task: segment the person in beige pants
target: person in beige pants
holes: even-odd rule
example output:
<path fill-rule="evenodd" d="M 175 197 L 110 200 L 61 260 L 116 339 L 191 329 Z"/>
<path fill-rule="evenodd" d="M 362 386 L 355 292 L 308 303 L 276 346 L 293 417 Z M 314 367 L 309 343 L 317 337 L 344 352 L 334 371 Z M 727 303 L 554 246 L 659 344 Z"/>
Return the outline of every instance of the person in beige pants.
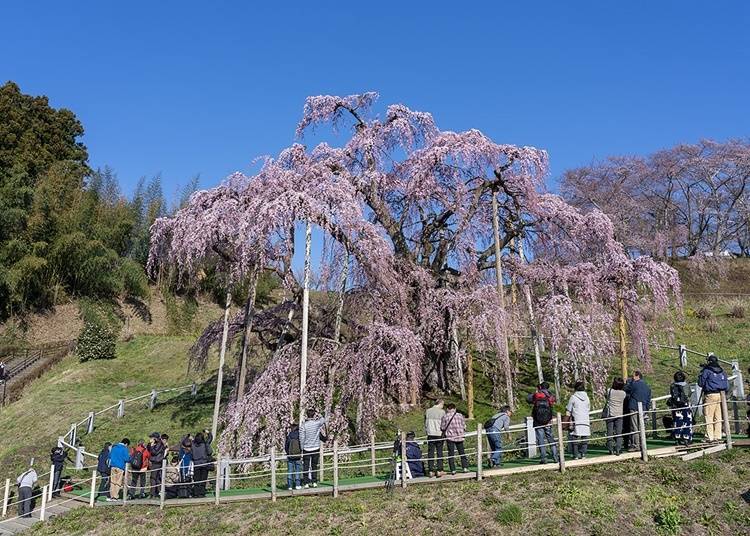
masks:
<path fill-rule="evenodd" d="M 706 435 L 709 442 L 722 441 L 722 425 L 721 392 L 727 393 L 728 387 L 728 378 L 719 364 L 717 356 L 709 355 L 707 363 L 703 368 L 698 379 L 698 385 L 703 389 L 705 406 L 704 407 L 704 413 L 706 424 Z"/>

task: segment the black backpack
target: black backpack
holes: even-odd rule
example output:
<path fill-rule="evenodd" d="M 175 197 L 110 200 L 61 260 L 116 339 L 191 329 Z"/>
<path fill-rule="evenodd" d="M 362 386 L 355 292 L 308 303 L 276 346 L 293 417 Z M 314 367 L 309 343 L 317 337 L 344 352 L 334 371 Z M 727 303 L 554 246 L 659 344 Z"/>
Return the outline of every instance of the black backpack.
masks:
<path fill-rule="evenodd" d="M 552 408 L 548 396 L 535 398 L 532 412 L 532 416 L 537 423 L 545 425 L 551 422 L 553 418 Z"/>
<path fill-rule="evenodd" d="M 130 464 L 132 469 L 137 470 L 141 470 L 143 463 L 143 452 L 139 450 L 135 450 L 132 456 Z"/>
<path fill-rule="evenodd" d="M 491 417 L 486 421 L 485 421 L 483 426 L 486 431 L 488 431 L 492 428 L 499 417 L 499 415 L 496 419 Z"/>
<path fill-rule="evenodd" d="M 689 406 L 689 401 L 684 389 L 683 386 L 673 383 L 670 387 L 670 392 L 669 407 L 679 408 Z"/>
<path fill-rule="evenodd" d="M 294 438 L 290 439 L 289 445 L 289 449 L 288 456 L 298 456 L 302 453 L 300 441 L 299 436 Z"/>

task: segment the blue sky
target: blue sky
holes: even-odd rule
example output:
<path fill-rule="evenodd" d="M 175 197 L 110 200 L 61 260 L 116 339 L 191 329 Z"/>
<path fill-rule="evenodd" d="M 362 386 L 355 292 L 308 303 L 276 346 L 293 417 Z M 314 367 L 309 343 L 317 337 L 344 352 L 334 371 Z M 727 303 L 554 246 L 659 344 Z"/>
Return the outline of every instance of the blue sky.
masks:
<path fill-rule="evenodd" d="M 750 2 L 635 1 L 621 2 L 388 2 L 366 3 L 293 2 L 255 7 L 249 2 L 75 2 L 3 2 L 0 6 L 0 81 L 15 80 L 26 93 L 48 95 L 54 106 L 71 108 L 84 123 L 92 166 L 112 165 L 128 192 L 140 176 L 162 173 L 167 196 L 199 172 L 202 186 L 211 186 L 236 169 L 248 171 L 255 156 L 273 154 L 294 141 L 294 129 L 307 95 L 379 91 L 382 106 L 396 102 L 433 113 L 441 128 L 455 130 L 478 128 L 499 142 L 542 147 L 550 152 L 552 180 L 564 170 L 610 154 L 642 153 L 703 137 L 747 137 L 750 123 Z"/>

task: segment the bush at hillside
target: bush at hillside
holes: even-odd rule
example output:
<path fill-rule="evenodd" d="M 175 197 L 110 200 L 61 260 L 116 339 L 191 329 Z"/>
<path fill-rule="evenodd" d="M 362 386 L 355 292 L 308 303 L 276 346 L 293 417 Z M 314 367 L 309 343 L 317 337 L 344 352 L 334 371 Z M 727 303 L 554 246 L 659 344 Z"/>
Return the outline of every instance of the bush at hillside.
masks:
<path fill-rule="evenodd" d="M 84 326 L 78 339 L 76 352 L 81 362 L 92 360 L 107 359 L 114 359 L 116 356 L 116 336 L 112 331 L 98 323 L 87 322 Z"/>

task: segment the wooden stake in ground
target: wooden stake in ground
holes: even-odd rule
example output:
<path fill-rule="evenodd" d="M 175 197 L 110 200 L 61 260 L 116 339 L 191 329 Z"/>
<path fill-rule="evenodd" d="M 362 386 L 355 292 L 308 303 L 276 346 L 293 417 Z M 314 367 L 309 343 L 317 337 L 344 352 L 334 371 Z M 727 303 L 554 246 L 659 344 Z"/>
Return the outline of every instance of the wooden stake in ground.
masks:
<path fill-rule="evenodd" d="M 618 291 L 617 302 L 618 315 L 619 337 L 621 360 L 621 370 L 623 379 L 628 379 L 628 362 L 626 338 L 626 331 L 627 327 L 624 308 L 624 300 L 621 291 Z"/>
<path fill-rule="evenodd" d="M 256 297 L 258 277 L 259 277 L 259 269 L 256 265 L 252 270 L 250 280 L 250 287 L 245 307 L 245 317 L 239 375 L 237 387 L 237 400 L 241 400 L 244 396 L 247 370 L 247 357 L 254 313 L 254 305 Z"/>
<path fill-rule="evenodd" d="M 228 335 L 229 319 L 229 315 L 231 303 L 231 292 L 227 291 L 224 314 L 224 321 L 219 363 L 218 370 L 212 426 L 212 435 L 215 439 L 217 435 L 218 422 L 223 380 L 223 370 L 225 359 Z"/>
<path fill-rule="evenodd" d="M 500 306 L 503 313 L 506 313 L 503 278 L 500 241 L 499 226 L 499 212 L 497 198 L 493 191 L 492 199 L 493 221 L 494 249 L 495 257 L 496 285 L 500 300 Z M 507 402 L 511 409 L 515 408 L 513 389 L 513 373 L 509 357 L 507 335 L 506 331 L 504 328 L 499 351 L 501 361 L 505 376 Z"/>
<path fill-rule="evenodd" d="M 311 226 L 309 222 L 306 222 L 305 237 L 305 249 L 304 264 L 303 287 L 302 312 L 302 325 L 301 348 L 300 371 L 300 388 L 299 419 L 301 425 L 304 413 L 303 403 L 305 391 L 307 371 L 308 338 L 309 318 L 309 292 L 310 270 L 311 242 Z"/>
<path fill-rule="evenodd" d="M 467 368 L 466 377 L 467 403 L 467 416 L 470 421 L 474 418 L 474 407 L 473 364 L 473 358 L 471 350 L 467 348 L 466 359 L 466 364 Z"/>

